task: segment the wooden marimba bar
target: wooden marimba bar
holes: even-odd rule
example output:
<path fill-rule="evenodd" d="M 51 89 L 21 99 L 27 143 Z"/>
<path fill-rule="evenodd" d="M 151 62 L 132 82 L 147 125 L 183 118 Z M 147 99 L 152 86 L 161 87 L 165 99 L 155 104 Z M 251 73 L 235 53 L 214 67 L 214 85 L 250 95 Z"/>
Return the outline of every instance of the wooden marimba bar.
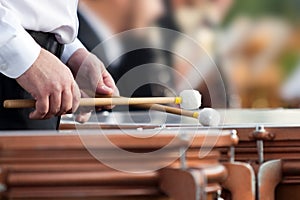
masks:
<path fill-rule="evenodd" d="M 229 149 L 237 143 L 237 136 L 230 131 L 197 131 L 183 130 L 184 137 L 172 130 L 160 130 L 158 134 L 153 135 L 157 130 L 140 131 L 136 130 L 128 130 L 130 135 L 124 133 L 119 130 L 105 130 L 103 136 L 93 131 L 86 130 L 78 134 L 74 131 L 64 132 L 9 132 L 0 134 L 0 199 L 138 199 L 163 199 L 184 200 L 217 199 L 217 192 L 221 190 L 222 186 L 232 191 L 234 195 L 233 199 L 242 199 L 238 191 L 244 190 L 232 184 L 232 180 L 237 180 L 241 178 L 232 172 L 233 168 L 239 164 L 230 163 L 220 164 L 220 152 L 216 149 L 221 147 Z M 134 156 L 124 156 L 114 152 L 114 148 L 104 138 L 123 150 L 143 155 L 141 160 Z M 125 172 L 130 169 L 138 169 L 142 167 L 161 166 L 155 170 L 136 173 Z M 124 172 L 107 165 L 106 161 L 113 162 L 125 168 Z M 163 152 L 153 157 L 146 154 L 164 148 Z M 90 152 L 103 153 L 104 157 L 97 159 Z M 205 156 L 199 157 L 199 149 L 206 151 Z M 237 169 L 237 173 L 248 174 Z M 140 135 L 145 136 L 151 135 L 152 137 L 144 138 Z M 181 155 L 183 148 L 188 149 Z M 245 185 L 245 192 L 249 189 Z M 244 175 L 245 181 L 248 176 Z"/>

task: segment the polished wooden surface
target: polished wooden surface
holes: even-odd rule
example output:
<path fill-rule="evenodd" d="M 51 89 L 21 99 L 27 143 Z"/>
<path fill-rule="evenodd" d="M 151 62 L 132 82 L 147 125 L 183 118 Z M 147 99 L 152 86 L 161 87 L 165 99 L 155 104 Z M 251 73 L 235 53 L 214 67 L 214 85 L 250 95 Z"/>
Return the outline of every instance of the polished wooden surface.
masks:
<path fill-rule="evenodd" d="M 183 128 L 180 132 L 173 130 L 127 130 L 129 134 L 125 134 L 119 130 L 106 130 L 104 136 L 93 130 L 85 130 L 79 133 L 75 131 L 50 132 L 46 131 L 30 132 L 0 132 L 0 166 L 1 170 L 0 177 L 1 189 L 0 196 L 5 199 L 43 199 L 47 198 L 54 199 L 114 199 L 119 198 L 138 199 L 160 199 L 187 200 L 198 199 L 199 190 L 210 199 L 214 199 L 217 191 L 221 189 L 221 182 L 225 181 L 228 176 L 227 170 L 219 161 L 221 155 L 216 148 L 228 148 L 237 143 L 237 137 L 232 135 L 231 131 L 197 131 Z M 113 144 L 124 150 L 141 154 L 165 148 L 163 152 L 155 156 L 124 156 L 115 152 L 113 147 L 106 142 L 104 138 L 108 139 Z M 108 166 L 106 162 L 102 162 L 101 159 L 119 164 L 126 169 L 137 169 L 136 173 L 121 171 Z M 187 148 L 185 166 L 183 170 L 179 155 L 181 148 Z M 99 161 L 90 151 L 106 153 Z M 158 166 L 157 170 L 147 171 L 138 171 L 140 168 Z M 199 151 L 202 147 L 206 153 L 199 157 Z M 179 134 L 184 132 L 184 138 Z M 200 178 L 206 181 L 201 183 Z"/>
<path fill-rule="evenodd" d="M 0 134 L 0 147 L 1 183 L 11 184 L 8 190 L 1 193 L 2 197 L 19 198 L 23 197 L 29 199 L 34 197 L 45 198 L 48 194 L 52 198 L 59 198 L 66 199 L 75 197 L 85 199 L 101 198 L 108 199 L 120 198 L 139 199 L 167 199 L 171 196 L 189 195 L 203 187 L 203 183 L 193 177 L 203 175 L 208 181 L 204 190 L 210 194 L 209 198 L 213 199 L 217 190 L 222 188 L 230 190 L 231 194 L 230 198 L 235 200 L 244 199 L 265 199 L 265 195 L 270 199 L 292 199 L 297 196 L 296 186 L 300 184 L 299 174 L 300 164 L 300 110 L 291 110 L 277 109 L 275 110 L 220 110 L 223 122 L 219 127 L 203 127 L 194 119 L 151 111 L 151 112 L 110 113 L 106 112 L 92 116 L 91 121 L 85 124 L 77 124 L 70 115 L 63 118 L 61 126 L 61 132 L 13 132 Z M 188 169 L 199 169 L 195 171 L 191 170 L 186 173 L 180 169 L 180 159 L 165 167 L 166 171 L 159 170 L 154 172 L 136 175 L 128 174 L 113 170 L 96 160 L 85 148 L 87 142 L 89 147 L 105 152 L 108 158 L 113 159 L 128 167 L 162 163 L 171 158 L 176 158 L 179 148 L 189 146 L 187 153 Z M 159 149 L 169 142 L 173 141 L 167 152 L 158 159 L 149 157 L 145 163 L 138 162 L 134 157 L 122 157 L 109 152 L 110 146 L 103 140 L 104 136 L 118 146 L 129 151 L 141 153 Z M 259 163 L 257 141 L 263 141 L 263 161 Z M 204 157 L 199 158 L 199 148 L 206 147 L 215 147 Z M 229 147 L 235 144 L 235 160 L 242 162 L 228 162 L 230 154 Z M 264 126 L 265 134 L 259 134 L 255 131 L 257 126 Z M 240 141 L 237 145 L 237 137 L 232 137 L 231 133 L 234 128 L 237 132 Z M 187 181 L 179 184 L 171 184 L 183 179 Z M 278 173 L 269 173 L 276 167 Z M 80 135 L 86 136 L 81 139 Z M 219 160 L 223 161 L 222 165 Z"/>
<path fill-rule="evenodd" d="M 257 181 L 253 181 L 257 184 L 256 199 L 294 199 L 300 197 L 299 190 L 294 188 L 300 188 L 299 170 L 300 166 L 300 110 L 296 109 L 288 110 L 284 109 L 258 110 L 246 109 L 248 110 L 233 109 L 235 110 L 219 110 L 223 124 L 222 122 L 217 128 L 225 130 L 236 129 L 239 137 L 239 143 L 235 148 L 235 159 L 244 163 L 250 163 L 253 171 L 257 177 Z M 114 124 L 109 122 L 117 121 L 120 129 L 143 127 L 143 129 L 147 129 L 163 127 L 170 129 L 181 127 L 200 130 L 213 129 L 212 127 L 202 127 L 196 120 L 170 115 L 164 118 L 164 114 L 160 114 L 151 112 L 142 113 L 117 113 L 110 115 L 99 115 L 95 118 L 97 122 L 93 120 L 86 125 L 73 124 L 73 128 L 93 128 L 104 128 L 101 126 L 114 126 Z M 263 141 L 263 162 L 259 161 L 257 141 Z M 227 160 L 228 156 L 228 152 L 226 148 L 220 148 L 222 159 Z M 264 134 L 257 134 L 255 130 L 259 126 L 263 126 L 265 130 Z M 238 183 L 238 181 L 234 181 L 224 184 L 224 187 L 230 188 L 232 183 Z M 248 187 L 240 185 L 238 192 Z M 71 118 L 65 120 L 65 126 Z M 272 169 L 278 169 L 272 175 Z M 246 175 L 252 172 L 245 170 Z M 234 165 L 227 170 L 234 169 Z M 237 191 L 231 189 L 233 193 Z M 243 171 L 242 166 L 239 170 Z M 248 165 L 243 169 L 247 169 Z M 277 164 L 280 163 L 280 168 Z"/>

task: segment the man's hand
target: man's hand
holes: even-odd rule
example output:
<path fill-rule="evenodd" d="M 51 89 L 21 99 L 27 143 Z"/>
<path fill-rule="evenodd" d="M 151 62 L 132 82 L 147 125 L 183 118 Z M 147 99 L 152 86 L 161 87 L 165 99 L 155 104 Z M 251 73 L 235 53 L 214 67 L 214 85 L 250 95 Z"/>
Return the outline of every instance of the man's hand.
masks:
<path fill-rule="evenodd" d="M 106 69 L 102 62 L 94 55 L 84 49 L 78 49 L 70 58 L 67 64 L 70 68 L 74 76 L 76 81 L 80 88 L 82 93 L 82 97 L 89 97 L 84 92 L 85 90 L 97 94 L 112 95 L 119 96 L 119 92 L 117 88 L 113 79 Z M 83 111 L 82 114 L 77 116 L 77 121 L 82 122 L 86 122 L 89 118 L 91 112 Z M 104 108 L 110 108 L 109 106 Z"/>
<path fill-rule="evenodd" d="M 33 64 L 26 72 L 16 79 L 19 84 L 28 92 L 31 94 L 36 101 L 36 109 L 28 116 L 32 119 L 46 119 L 64 114 L 68 112 L 77 110 L 79 105 L 80 95 L 80 91 L 76 83 L 70 70 L 62 62 L 49 52 L 43 49 L 42 49 L 38 58 Z"/>

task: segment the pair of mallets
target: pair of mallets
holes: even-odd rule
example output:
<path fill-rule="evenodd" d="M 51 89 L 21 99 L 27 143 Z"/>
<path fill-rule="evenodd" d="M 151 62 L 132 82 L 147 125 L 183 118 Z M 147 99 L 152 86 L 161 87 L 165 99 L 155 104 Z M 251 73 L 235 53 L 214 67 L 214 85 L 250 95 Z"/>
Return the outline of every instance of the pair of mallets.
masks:
<path fill-rule="evenodd" d="M 198 91 L 194 90 L 183 90 L 178 97 L 149 97 L 128 98 L 124 97 L 88 98 L 82 98 L 80 101 L 80 106 L 98 106 L 121 105 L 136 105 L 142 108 L 152 109 L 165 112 L 194 118 L 198 119 L 201 124 L 205 126 L 215 126 L 219 124 L 220 118 L 219 113 L 213 109 L 209 108 L 205 108 L 199 112 L 191 110 L 199 109 L 201 105 L 201 95 Z M 35 100 L 25 99 L 20 99 L 16 100 L 5 100 L 3 106 L 6 108 L 31 108 L 35 107 Z M 163 105 L 159 104 L 175 104 L 180 105 L 181 109 Z"/>

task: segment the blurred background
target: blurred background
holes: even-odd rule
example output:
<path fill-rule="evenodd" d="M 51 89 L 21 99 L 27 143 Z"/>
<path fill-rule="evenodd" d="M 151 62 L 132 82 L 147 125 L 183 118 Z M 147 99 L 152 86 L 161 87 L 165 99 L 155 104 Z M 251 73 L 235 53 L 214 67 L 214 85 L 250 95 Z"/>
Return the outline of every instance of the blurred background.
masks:
<path fill-rule="evenodd" d="M 233 2 L 232 7 L 222 23 L 223 36 L 229 38 L 233 35 L 232 44 L 227 43 L 223 40 L 222 45 L 229 45 L 222 50 L 226 60 L 224 63 L 227 70 L 231 77 L 232 84 L 236 86 L 236 93 L 239 99 L 239 106 L 249 108 L 287 107 L 294 108 L 299 107 L 300 79 L 300 13 L 297 11 L 300 7 L 300 1 L 294 0 L 288 0 L 284 1 L 276 0 L 255 1 L 245 0 Z"/>
<path fill-rule="evenodd" d="M 169 0 L 80 0 L 78 12 L 80 24 L 79 37 L 85 46 L 99 57 L 104 63 L 116 81 L 122 96 L 171 96 L 191 87 L 200 91 L 203 96 L 203 107 L 228 108 L 299 108 L 300 102 L 300 0 L 294 0 Z M 131 29 L 150 27 L 165 28 L 183 33 L 202 47 L 204 51 L 199 49 L 181 37 L 171 36 L 158 32 L 132 34 L 124 40 L 107 42 L 99 46 L 98 44 L 111 39 L 115 35 Z M 134 43 L 146 48 L 136 49 L 129 52 L 119 53 Z M 152 44 L 158 45 L 161 49 L 151 48 Z M 162 49 L 172 49 L 171 53 Z M 218 97 L 224 94 L 225 98 Z M 140 70 L 139 66 L 145 66 Z M 144 80 L 145 84 L 141 84 Z"/>

